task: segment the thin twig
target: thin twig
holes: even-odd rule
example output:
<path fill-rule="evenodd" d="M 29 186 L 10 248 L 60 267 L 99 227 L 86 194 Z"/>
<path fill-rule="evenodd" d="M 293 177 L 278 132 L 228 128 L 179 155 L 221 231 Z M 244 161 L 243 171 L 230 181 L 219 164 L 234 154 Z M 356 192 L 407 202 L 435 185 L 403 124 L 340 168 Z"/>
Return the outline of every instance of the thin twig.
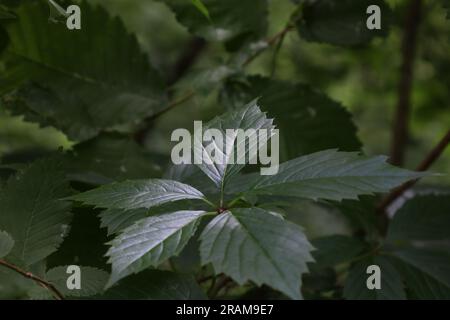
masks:
<path fill-rule="evenodd" d="M 444 151 L 450 142 L 450 129 L 440 141 L 429 153 L 419 165 L 416 169 L 416 171 L 424 171 L 428 169 L 439 157 Z M 384 214 L 387 207 L 399 197 L 408 189 L 412 187 L 418 180 L 417 178 L 416 180 L 412 180 L 393 190 L 390 194 L 385 197 L 378 207 L 378 213 Z"/>
<path fill-rule="evenodd" d="M 271 46 L 279 40 L 285 37 L 286 33 L 287 33 L 295 28 L 290 24 L 283 29 L 265 41 L 267 43 L 267 47 L 261 50 L 259 50 L 252 55 L 250 56 L 244 61 L 243 66 L 247 66 L 250 63 L 263 52 L 266 48 Z"/>
<path fill-rule="evenodd" d="M 401 166 L 404 161 L 406 146 L 408 141 L 409 133 L 408 125 L 411 106 L 411 92 L 413 77 L 413 66 L 417 44 L 417 37 L 421 16 L 422 0 L 411 0 L 405 23 L 404 32 L 402 43 L 402 62 L 400 79 L 398 89 L 398 98 L 393 126 L 393 137 L 390 155 L 390 162 L 395 165 Z"/>
<path fill-rule="evenodd" d="M 0 265 L 2 265 L 9 269 L 14 271 L 20 274 L 26 278 L 30 279 L 34 281 L 51 292 L 57 300 L 64 300 L 64 297 L 58 289 L 52 284 L 36 276 L 30 272 L 25 271 L 20 268 L 19 267 L 8 262 L 0 259 Z"/>

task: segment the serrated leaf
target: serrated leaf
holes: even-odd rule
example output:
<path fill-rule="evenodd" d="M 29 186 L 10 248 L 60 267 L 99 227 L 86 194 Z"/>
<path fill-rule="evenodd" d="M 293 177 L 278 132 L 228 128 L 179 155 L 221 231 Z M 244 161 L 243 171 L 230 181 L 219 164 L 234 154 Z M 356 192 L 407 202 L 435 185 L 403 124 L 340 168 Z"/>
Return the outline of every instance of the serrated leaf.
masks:
<path fill-rule="evenodd" d="M 70 199 L 101 208 L 120 209 L 126 209 L 149 208 L 170 202 L 187 199 L 204 199 L 204 195 L 199 191 L 192 187 L 186 184 L 171 180 L 157 179 L 148 179 L 146 180 L 131 180 L 109 184 L 89 191 L 72 196 Z"/>
<path fill-rule="evenodd" d="M 109 209 L 105 210 L 99 215 L 101 219 L 101 227 L 105 227 L 108 231 L 108 235 L 114 234 L 130 226 L 135 223 L 135 222 L 144 218 L 147 216 L 148 209 L 142 208 L 129 210 L 119 209 Z"/>
<path fill-rule="evenodd" d="M 176 212 L 149 217 L 138 221 L 133 225 L 126 229 L 116 238 L 110 243 L 111 247 L 108 252 L 109 261 L 112 265 L 112 272 L 111 277 L 108 282 L 107 287 L 111 287 L 116 282 L 130 274 L 139 272 L 151 266 L 156 267 L 169 258 L 178 255 L 196 231 L 200 219 L 207 213 L 203 211 L 178 211 Z"/>
<path fill-rule="evenodd" d="M 58 162 L 52 159 L 44 159 L 35 162 L 23 172 L 10 179 L 0 195 L 0 226 L 14 238 L 16 244 L 10 254 L 22 261 L 27 265 L 33 264 L 45 258 L 57 249 L 63 240 L 68 230 L 72 214 L 70 213 L 71 203 L 60 199 L 69 196 L 72 192 Z"/>
<path fill-rule="evenodd" d="M 450 196 L 446 195 L 426 195 L 422 196 L 418 196 L 406 202 L 396 213 L 389 227 L 386 243 L 386 249 L 406 263 L 418 269 L 446 285 L 450 287 L 450 218 L 449 214 L 450 210 Z"/>
<path fill-rule="evenodd" d="M 241 285 L 250 280 L 259 285 L 266 284 L 294 299 L 300 299 L 301 275 L 307 271 L 307 263 L 314 261 L 309 251 L 313 249 L 299 226 L 275 216 L 264 210 L 257 208 L 250 208 L 246 209 L 233 209 L 219 215 L 209 223 L 200 236 L 201 241 L 200 252 L 203 264 L 212 264 L 217 275 L 222 272 L 228 275 Z"/>
<path fill-rule="evenodd" d="M 11 40 L 5 59 L 5 71 L 0 78 L 1 86 L 5 85 L 9 94 L 4 96 L 6 104 L 14 114 L 23 114 L 27 120 L 46 126 L 51 125 L 61 130 L 73 140 L 84 140 L 94 136 L 104 129 L 126 124 L 133 124 L 156 113 L 165 107 L 166 103 L 165 87 L 159 75 L 148 63 L 148 57 L 140 50 L 136 38 L 128 33 L 120 20 L 109 16 L 103 8 L 92 6 L 85 1 L 79 3 L 82 14 L 82 30 L 68 30 L 65 24 L 56 24 L 48 23 L 49 8 L 45 1 L 24 2 L 17 10 L 18 18 L 8 24 L 7 29 Z M 97 52 L 95 58 L 91 52 Z M 85 49 L 88 42 L 89 50 Z"/>
<path fill-rule="evenodd" d="M 8 255 L 14 246 L 14 242 L 15 243 L 13 239 L 7 232 L 3 231 L 0 230 L 0 258 L 2 258 Z"/>
<path fill-rule="evenodd" d="M 191 276 L 166 271 L 152 270 L 146 270 L 136 275 L 132 275 L 128 277 L 115 286 L 107 290 L 104 295 L 99 297 L 100 299 L 117 300 L 129 299 L 138 300 L 191 300 L 206 299 L 206 297 L 195 281 Z"/>
<path fill-rule="evenodd" d="M 221 92 L 221 102 L 229 108 L 235 108 L 241 105 L 243 101 L 248 101 L 254 97 L 261 97 L 258 102 L 263 110 L 276 119 L 276 124 L 280 131 L 281 149 L 281 158 L 288 160 L 306 154 L 332 148 L 338 148 L 343 151 L 355 151 L 361 148 L 361 144 L 357 136 L 356 127 L 353 123 L 351 115 L 344 107 L 324 94 L 304 84 L 295 84 L 285 81 L 275 80 L 259 76 L 251 76 L 243 79 L 235 79 L 231 78 L 226 81 Z"/>
<path fill-rule="evenodd" d="M 107 272 L 96 268 L 85 266 L 80 266 L 80 289 L 68 289 L 67 282 L 72 273 L 67 273 L 68 266 L 58 266 L 47 271 L 46 276 L 46 280 L 53 284 L 65 297 L 88 297 L 102 293 L 109 276 Z"/>
<path fill-rule="evenodd" d="M 391 11 L 388 5 L 382 0 L 324 0 L 318 1 L 310 0 L 303 3 L 302 17 L 297 24 L 300 35 L 309 41 L 322 42 L 344 46 L 355 46 L 367 43 L 375 37 L 380 36 L 386 36 L 389 27 Z M 365 12 L 370 5 L 376 5 L 380 7 L 381 13 L 381 29 L 370 30 L 367 28 L 366 21 L 370 16 Z"/>
<path fill-rule="evenodd" d="M 238 48 L 244 43 L 264 37 L 267 30 L 267 18 L 268 4 L 267 0 L 254 0 L 250 1 L 230 0 L 225 1 L 219 0 L 203 0 L 204 6 L 208 9 L 210 20 L 206 20 L 202 15 L 205 15 L 188 1 L 184 0 L 163 0 L 174 12 L 177 20 L 182 24 L 187 27 L 190 32 L 211 41 L 228 41 L 228 49 L 234 50 Z"/>
<path fill-rule="evenodd" d="M 333 235 L 314 239 L 311 241 L 312 245 L 317 249 L 313 252 L 313 256 L 317 264 L 322 267 L 333 266 L 347 262 L 354 258 L 365 249 L 365 245 L 359 240 L 348 236 L 338 235 Z"/>
<path fill-rule="evenodd" d="M 209 158 L 203 160 L 199 167 L 215 184 L 219 188 L 223 190 L 227 182 L 232 176 L 237 174 L 245 165 L 240 163 L 249 163 L 249 158 L 250 150 L 257 150 L 258 146 L 249 141 L 257 141 L 257 130 L 262 129 L 266 129 L 272 135 L 271 130 L 274 128 L 272 119 L 268 119 L 264 113 L 260 110 L 256 101 L 253 101 L 235 111 L 227 113 L 212 120 L 203 126 L 203 131 L 194 133 L 194 141 L 193 146 L 194 152 Z M 218 144 L 215 140 L 208 142 L 203 142 L 203 133 L 206 130 L 213 128 L 221 131 L 224 138 L 223 145 Z M 249 129 L 254 129 L 253 133 L 248 134 L 244 142 L 245 146 L 245 152 L 238 151 L 238 148 L 243 147 L 242 142 L 238 138 L 235 130 L 233 134 L 227 134 L 226 129 L 241 129 L 245 131 Z M 214 154 L 219 155 L 220 162 L 210 156 Z"/>
<path fill-rule="evenodd" d="M 346 299 L 355 300 L 402 300 L 406 299 L 406 295 L 400 274 L 393 264 L 388 258 L 381 256 L 368 258 L 354 265 L 350 270 L 345 283 L 343 295 Z M 370 275 L 366 272 L 369 265 L 376 265 L 380 267 L 381 275 L 381 289 L 369 290 L 367 286 L 367 280 Z"/>
<path fill-rule="evenodd" d="M 257 194 L 287 196 L 306 198 L 315 200 L 320 199 L 336 200 L 349 199 L 356 199 L 360 195 L 386 192 L 402 184 L 407 181 L 425 176 L 426 173 L 414 172 L 392 166 L 386 163 L 387 156 L 366 157 L 352 152 L 340 152 L 336 150 L 327 150 L 304 156 L 280 164 L 278 174 L 270 176 L 261 176 L 257 174 L 247 177 L 248 182 L 253 180 L 253 184 L 246 193 Z"/>

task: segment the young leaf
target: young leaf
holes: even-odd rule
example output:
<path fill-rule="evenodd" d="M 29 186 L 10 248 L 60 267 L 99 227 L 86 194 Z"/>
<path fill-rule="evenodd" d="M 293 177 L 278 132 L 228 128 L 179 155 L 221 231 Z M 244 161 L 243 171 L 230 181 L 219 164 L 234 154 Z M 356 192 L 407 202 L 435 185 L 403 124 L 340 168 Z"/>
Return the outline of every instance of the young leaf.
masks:
<path fill-rule="evenodd" d="M 407 170 L 394 167 L 386 163 L 386 157 L 380 156 L 370 158 L 357 153 L 345 152 L 339 152 L 335 150 L 326 150 L 297 158 L 286 162 L 280 165 L 278 174 L 270 176 L 260 176 L 255 174 L 246 180 L 254 181 L 252 187 L 245 193 L 309 198 L 314 200 L 321 199 L 333 200 L 354 199 L 361 195 L 387 191 L 402 184 L 407 181 L 425 176 L 427 173 L 412 172 Z"/>
<path fill-rule="evenodd" d="M 67 285 L 68 280 L 72 273 L 67 273 L 68 266 L 58 266 L 47 271 L 45 278 L 51 283 L 66 297 L 87 297 L 99 294 L 102 292 L 108 279 L 108 273 L 102 270 L 96 268 L 84 266 L 80 266 L 80 289 L 69 289 Z"/>
<path fill-rule="evenodd" d="M 351 269 L 347 277 L 344 288 L 344 298 L 352 300 L 402 300 L 406 299 L 406 295 L 402 281 L 401 276 L 388 257 L 378 256 L 366 259 L 354 265 Z M 376 265 L 381 269 L 380 282 L 380 289 L 370 290 L 367 286 L 367 281 L 370 275 L 366 272 L 369 265 Z"/>
<path fill-rule="evenodd" d="M 321 42 L 344 46 L 353 46 L 365 44 L 377 36 L 386 36 L 389 25 L 391 10 L 384 0 L 323 0 L 321 1 L 306 1 L 303 7 L 302 18 L 297 22 L 297 27 L 301 36 L 310 41 Z M 365 12 L 370 5 L 376 5 L 380 7 L 381 29 L 370 30 L 366 25 L 366 21 L 370 16 Z"/>
<path fill-rule="evenodd" d="M 15 244 L 10 254 L 22 261 L 27 265 L 33 264 L 45 258 L 57 249 L 68 231 L 68 226 L 72 216 L 70 212 L 71 203 L 60 199 L 69 196 L 72 192 L 58 162 L 52 159 L 43 159 L 35 162 L 24 172 L 10 179 L 0 195 L 0 226 L 14 238 Z"/>
<path fill-rule="evenodd" d="M 0 231 L 0 258 L 2 258 L 8 255 L 14 246 L 14 242 L 15 243 L 13 239 L 8 233 L 4 231 Z"/>
<path fill-rule="evenodd" d="M 217 129 L 222 132 L 224 139 L 223 146 L 218 145 L 215 140 L 208 143 L 196 139 L 202 139 L 203 135 L 194 133 L 194 152 L 196 152 L 204 157 L 214 154 L 220 155 L 220 161 L 213 161 L 216 159 L 203 159 L 202 163 L 197 166 L 215 183 L 217 187 L 223 190 L 228 179 L 239 172 L 245 165 L 240 163 L 248 163 L 249 150 L 257 148 L 257 146 L 250 143 L 252 140 L 257 141 L 257 130 L 262 129 L 266 129 L 269 131 L 274 128 L 272 119 L 268 119 L 265 114 L 261 112 L 256 101 L 252 101 L 244 107 L 216 118 L 206 124 L 203 128 L 205 130 L 211 128 Z M 252 128 L 254 131 L 250 133 L 243 143 L 245 144 L 245 152 L 237 152 L 238 148 L 242 146 L 241 142 L 236 134 L 226 134 L 226 129 L 241 129 L 245 131 Z M 213 164 L 208 164 L 205 160 L 209 160 Z M 213 148 L 213 152 L 207 150 Z"/>
<path fill-rule="evenodd" d="M 203 211 L 179 211 L 142 219 L 123 231 L 120 235 L 111 242 L 111 247 L 108 252 L 109 262 L 112 263 L 112 273 L 107 285 L 108 288 L 121 279 L 133 273 L 137 273 L 151 266 L 156 267 L 169 258 L 178 255 L 195 232 L 200 219 L 207 213 Z"/>
<path fill-rule="evenodd" d="M 154 270 L 146 270 L 138 274 L 130 276 L 123 280 L 118 284 L 109 289 L 102 295 L 97 298 L 101 299 L 116 300 L 130 299 L 137 300 L 193 300 L 206 299 L 205 295 L 194 279 L 190 276 L 166 271 Z"/>
<path fill-rule="evenodd" d="M 250 280 L 259 285 L 266 284 L 294 299 L 300 299 L 301 275 L 307 271 L 307 263 L 313 261 L 310 252 L 313 248 L 306 238 L 301 228 L 293 223 L 284 220 L 264 210 L 257 208 L 250 208 L 246 209 L 233 209 L 219 215 L 207 225 L 201 235 L 200 253 L 203 264 L 212 263 L 216 274 L 223 272 L 233 278 L 237 283 L 241 285 Z"/>
<path fill-rule="evenodd" d="M 450 287 L 450 235 L 448 230 L 450 230 L 450 195 L 426 195 L 424 196 L 418 196 L 406 202 L 397 212 L 389 228 L 386 243 L 386 248 L 393 254 L 404 262 L 420 270 L 449 287 Z"/>
<path fill-rule="evenodd" d="M 60 129 L 73 140 L 84 140 L 94 136 L 104 129 L 120 125 L 135 123 L 158 112 L 166 106 L 165 85 L 156 71 L 149 65 L 148 58 L 140 49 L 135 37 L 129 34 L 120 20 L 109 16 L 104 9 L 91 5 L 86 1 L 79 3 L 82 14 L 82 30 L 68 30 L 65 24 L 54 24 L 48 23 L 49 8 L 45 1 L 26 1 L 16 10 L 19 18 L 6 25 L 10 38 L 10 42 L 5 59 L 7 68 L 2 74 L 2 81 L 8 89 L 7 105 L 14 114 L 24 114 L 26 119 L 45 126 L 50 125 Z"/>
<path fill-rule="evenodd" d="M 170 202 L 186 199 L 204 199 L 204 195 L 196 189 L 188 185 L 176 181 L 159 179 L 149 179 L 147 180 L 129 180 L 122 182 L 114 183 L 107 185 L 82 193 L 70 197 L 71 200 L 79 201 L 89 205 L 93 205 L 100 208 L 121 209 L 126 209 L 149 208 Z"/>

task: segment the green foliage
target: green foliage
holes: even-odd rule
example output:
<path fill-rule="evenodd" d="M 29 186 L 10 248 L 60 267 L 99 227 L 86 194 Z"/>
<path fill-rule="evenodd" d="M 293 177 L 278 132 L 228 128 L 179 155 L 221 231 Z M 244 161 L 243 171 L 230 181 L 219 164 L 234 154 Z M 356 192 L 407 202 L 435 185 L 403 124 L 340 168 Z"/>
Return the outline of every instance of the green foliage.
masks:
<path fill-rule="evenodd" d="M 51 269 L 47 271 L 45 276 L 46 280 L 50 282 L 55 285 L 58 290 L 66 296 L 71 297 L 87 297 L 95 295 L 102 293 L 108 278 L 108 273 L 99 269 L 90 267 L 80 267 L 81 274 L 80 289 L 68 289 L 66 283 L 70 275 L 66 271 L 68 266 L 60 266 Z"/>
<path fill-rule="evenodd" d="M 170 202 L 186 199 L 202 199 L 213 207 L 214 203 L 193 187 L 173 180 L 152 179 L 148 180 L 133 180 L 106 185 L 71 197 L 71 199 L 95 206 L 111 209 L 125 209 L 121 211 L 110 210 L 102 214 L 103 224 L 110 228 L 110 233 L 117 231 L 117 225 L 124 225 L 121 215 L 126 215 L 129 220 L 137 220 L 130 226 L 123 229 L 115 239 L 110 242 L 111 247 L 107 254 L 112 265 L 112 273 L 107 286 L 109 287 L 128 275 L 139 272 L 149 267 L 158 267 L 168 259 L 179 254 L 196 231 L 201 218 L 208 214 L 204 211 L 174 211 L 142 218 L 147 212 L 135 210 L 143 207 L 147 209 Z M 285 220 L 278 214 L 254 207 L 250 208 L 231 208 L 221 212 L 221 208 L 216 209 L 219 214 L 205 227 L 200 237 L 200 252 L 202 265 L 212 264 L 216 274 L 225 273 L 240 285 L 250 280 L 258 285 L 267 284 L 294 299 L 300 299 L 301 275 L 307 271 L 307 263 L 314 261 L 310 253 L 313 248 L 306 238 L 301 228 Z M 297 158 L 281 165 L 278 175 L 260 177 L 257 173 L 242 177 L 251 183 L 241 184 L 242 194 L 249 193 L 337 200 L 345 198 L 355 198 L 361 194 L 386 191 L 406 181 L 423 175 L 387 165 L 382 157 L 368 158 L 352 153 L 339 152 L 332 150 Z M 226 129 L 272 128 L 272 121 L 267 119 L 254 101 L 243 107 L 214 119 L 205 126 L 209 128 L 220 128 L 224 133 Z M 224 186 L 227 177 L 237 174 L 245 165 L 229 165 L 227 161 L 222 164 L 198 164 L 199 168 L 219 187 L 215 190 L 223 201 L 225 191 Z M 228 137 L 229 145 L 223 147 L 213 144 L 216 151 L 224 154 L 226 160 L 237 147 L 236 137 Z M 361 245 L 355 249 L 346 244 L 352 255 L 361 251 Z M 241 196 L 223 206 L 227 208 Z"/>
<path fill-rule="evenodd" d="M 206 214 L 202 211 L 180 211 L 157 216 L 152 216 L 138 221 L 130 227 L 125 229 L 118 237 L 111 242 L 111 249 L 108 251 L 109 261 L 112 265 L 112 272 L 111 277 L 107 285 L 109 287 L 122 278 L 132 273 L 136 273 L 151 266 L 156 267 L 169 258 L 178 255 L 186 244 L 189 239 L 195 232 L 200 218 Z"/>
<path fill-rule="evenodd" d="M 204 199 L 204 195 L 199 191 L 188 185 L 175 181 L 159 179 L 152 179 L 148 180 L 138 180 L 121 182 L 108 185 L 80 194 L 73 196 L 71 199 L 104 208 L 126 209 L 149 208 L 169 202 L 186 199 Z"/>
<path fill-rule="evenodd" d="M 128 34 L 120 20 L 111 18 L 102 8 L 89 6 L 87 2 L 81 3 L 84 28 L 90 30 L 87 39 L 84 33 L 69 31 L 65 25 L 47 23 L 48 15 L 48 5 L 43 2 L 28 2 L 20 7 L 16 13 L 21 16 L 6 26 L 11 39 L 5 59 L 7 66 L 6 72 L 0 77 L 0 84 L 5 82 L 7 95 L 5 101 L 13 113 L 23 114 L 28 120 L 45 125 L 55 126 L 74 140 L 84 140 L 95 136 L 102 130 L 120 125 L 132 124 L 156 113 L 165 107 L 166 100 L 163 83 L 156 71 L 149 65 L 147 57 L 142 53 L 134 36 Z M 97 60 L 92 58 L 90 52 L 98 52 Z M 9 91 L 9 84 L 14 84 L 14 90 Z M 84 47 L 86 43 L 90 44 L 88 48 Z"/>
<path fill-rule="evenodd" d="M 386 36 L 391 13 L 385 1 L 381 0 L 362 0 L 358 1 L 346 0 L 327 0 L 321 1 L 307 0 L 304 5 L 301 18 L 297 25 L 300 35 L 309 41 L 324 42 L 336 45 L 349 46 L 361 45 L 366 43 L 376 36 Z M 366 26 L 367 15 L 365 10 L 371 5 L 378 5 L 381 10 L 382 30 L 369 30 Z"/>
<path fill-rule="evenodd" d="M 267 15 L 268 5 L 267 0 L 257 0 L 251 1 L 229 0 L 225 1 L 217 0 L 203 0 L 203 6 L 199 5 L 200 1 L 193 1 L 198 4 L 194 7 L 190 1 L 180 0 L 163 0 L 174 12 L 178 21 L 185 26 L 192 33 L 213 41 L 226 41 L 229 49 L 237 49 L 243 44 L 252 40 L 256 40 L 265 35 L 267 28 Z M 207 20 L 201 15 L 206 15 L 205 7 L 207 7 L 209 20 Z"/>
<path fill-rule="evenodd" d="M 356 134 L 356 128 L 352 121 L 351 115 L 339 104 L 323 94 L 306 85 L 300 84 L 292 84 L 286 81 L 275 80 L 259 76 L 251 76 L 244 78 L 239 77 L 227 79 L 221 93 L 221 102 L 231 108 L 235 108 L 250 100 L 254 97 L 261 97 L 259 101 L 262 109 L 277 120 L 277 125 L 280 130 L 282 149 L 282 158 L 288 160 L 301 155 L 332 148 L 338 148 L 344 151 L 351 151 L 358 150 L 361 145 Z"/>
<path fill-rule="evenodd" d="M 35 279 L 49 282 L 68 299 L 264 299 L 450 299 L 450 196 L 447 187 L 412 188 L 407 197 L 399 197 L 388 209 L 380 208 L 384 194 L 411 180 L 446 181 L 443 176 L 399 168 L 388 163 L 388 157 L 373 155 L 387 151 L 385 132 L 397 86 L 393 84 L 399 64 L 401 24 L 409 6 L 381 0 L 313 0 L 291 1 L 241 0 L 77 1 L 82 13 L 82 30 L 68 30 L 65 23 L 69 1 L 30 1 L 0 0 L 0 237 L 0 299 L 55 299 L 52 286 L 40 286 Z M 413 167 L 447 127 L 445 116 L 436 116 L 447 104 L 448 45 L 436 45 L 449 35 L 441 4 L 428 4 L 417 37 L 427 44 L 418 46 L 414 63 L 418 85 L 412 85 L 412 113 L 422 110 L 409 127 L 422 133 L 410 136 L 406 148 L 422 147 L 404 167 Z M 243 142 L 235 135 L 226 135 L 226 129 L 280 130 L 280 164 L 275 175 L 260 175 L 260 165 L 250 162 L 250 151 L 259 151 L 265 143 L 255 143 L 256 130 Z M 190 142 L 196 153 L 222 155 L 222 162 L 173 165 L 170 160 L 170 132 L 177 128 L 191 128 L 193 120 L 210 119 Z M 366 29 L 368 5 L 380 5 L 382 30 Z M 375 265 L 381 269 L 381 288 L 373 291 L 367 287 L 368 267 Z M 69 265 L 81 267 L 81 289 L 68 289 Z M 204 142 L 203 133 L 208 129 L 217 129 L 226 136 L 225 147 L 215 140 Z M 423 124 L 434 116 L 444 123 L 430 122 L 431 134 Z"/>
<path fill-rule="evenodd" d="M 71 218 L 71 203 L 67 201 L 61 201 L 61 198 L 66 197 L 72 193 L 58 162 L 50 159 L 44 159 L 34 163 L 23 172 L 18 174 L 10 179 L 0 195 L 0 206 L 1 210 L 0 221 L 1 228 L 10 234 L 15 243 L 9 255 L 12 259 L 16 259 L 28 266 L 42 260 L 58 249 L 68 231 Z"/>
<path fill-rule="evenodd" d="M 332 200 L 357 199 L 358 195 L 363 195 L 378 192 L 385 192 L 409 180 L 421 177 L 426 174 L 413 172 L 394 167 L 386 163 L 386 157 L 382 156 L 370 158 L 359 155 L 357 153 L 341 152 L 334 150 L 327 150 L 300 157 L 286 162 L 280 165 L 278 174 L 270 176 L 260 176 L 253 174 L 245 179 L 251 182 L 243 193 L 308 198 L 313 200 L 322 199 Z"/>
<path fill-rule="evenodd" d="M 216 273 L 224 273 L 231 276 L 238 284 L 243 284 L 249 280 L 254 281 L 257 285 L 266 284 L 284 293 L 292 299 L 301 299 L 300 289 L 302 273 L 307 272 L 306 262 L 314 261 L 310 254 L 312 247 L 306 238 L 301 228 L 295 224 L 285 221 L 262 209 L 253 208 L 251 209 L 233 209 L 218 216 L 208 224 L 201 236 L 201 244 L 200 251 L 203 264 L 211 263 Z"/>

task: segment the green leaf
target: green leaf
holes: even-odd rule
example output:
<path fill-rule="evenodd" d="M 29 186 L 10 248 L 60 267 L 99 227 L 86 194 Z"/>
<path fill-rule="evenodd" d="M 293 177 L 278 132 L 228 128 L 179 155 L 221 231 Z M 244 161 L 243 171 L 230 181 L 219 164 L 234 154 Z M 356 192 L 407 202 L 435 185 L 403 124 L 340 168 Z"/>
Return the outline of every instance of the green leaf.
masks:
<path fill-rule="evenodd" d="M 418 196 L 408 201 L 397 211 L 391 224 L 390 224 L 386 241 L 386 249 L 390 251 L 404 262 L 411 265 L 446 285 L 450 287 L 450 218 L 449 214 L 450 210 L 450 195 L 425 195 L 423 196 Z"/>
<path fill-rule="evenodd" d="M 347 262 L 354 258 L 365 249 L 365 245 L 360 240 L 346 236 L 340 235 L 333 235 L 314 239 L 311 243 L 317 249 L 313 252 L 313 256 L 317 264 L 322 267 L 333 266 Z"/>
<path fill-rule="evenodd" d="M 390 23 L 391 11 L 389 7 L 384 0 L 324 0 L 318 1 L 310 0 L 304 2 L 302 13 L 302 17 L 297 23 L 297 27 L 299 32 L 302 37 L 309 41 L 331 43 L 329 44 L 344 46 L 354 46 L 366 44 L 375 37 L 387 35 Z M 365 10 L 371 5 L 379 5 L 381 12 L 381 30 L 368 30 L 366 22 L 369 17 Z"/>
<path fill-rule="evenodd" d="M 123 136 L 112 134 L 102 134 L 97 137 L 87 141 L 75 145 L 72 151 L 64 157 L 64 163 L 65 169 L 71 179 L 97 185 L 117 181 L 121 181 L 129 179 L 161 177 L 161 161 L 158 157 L 147 152 L 132 140 Z"/>
<path fill-rule="evenodd" d="M 151 266 L 156 267 L 169 258 L 178 255 L 196 231 L 200 219 L 207 213 L 203 211 L 178 211 L 176 212 L 153 216 L 140 220 L 125 230 L 116 238 L 110 243 L 111 247 L 108 252 L 109 261 L 112 265 L 112 272 L 111 276 L 106 287 L 110 287 L 119 280 L 133 273 L 137 273 Z"/>
<path fill-rule="evenodd" d="M 354 265 L 351 269 L 346 280 L 343 294 L 346 299 L 355 300 L 402 300 L 406 299 L 406 295 L 400 274 L 393 264 L 388 258 L 381 256 L 368 258 Z M 371 274 L 366 273 L 368 265 L 375 265 L 379 266 L 381 273 L 380 277 L 381 283 L 381 288 L 379 289 L 369 290 L 367 286 L 367 279 Z"/>
<path fill-rule="evenodd" d="M 216 161 L 211 158 L 207 159 L 213 164 L 208 164 L 205 158 L 198 166 L 215 184 L 219 188 L 223 190 L 228 179 L 237 173 L 246 165 L 238 163 L 249 163 L 249 150 L 257 148 L 257 146 L 248 142 L 256 139 L 258 134 L 256 130 L 263 129 L 270 130 L 274 128 L 272 119 L 268 119 L 265 114 L 261 112 L 256 101 L 253 101 L 245 106 L 235 111 L 227 113 L 212 120 L 203 126 L 203 131 L 212 128 L 217 129 L 221 131 L 225 140 L 222 146 L 218 145 L 215 140 L 208 142 L 203 142 L 203 132 L 194 133 L 194 151 L 204 156 L 211 156 L 215 154 L 220 156 L 220 161 Z M 241 129 L 245 131 L 249 129 L 254 129 L 253 133 L 250 133 L 245 140 L 245 152 L 237 152 L 238 148 L 242 146 L 242 142 L 236 134 L 227 134 L 226 129 Z"/>
<path fill-rule="evenodd" d="M 10 37 L 10 45 L 7 50 L 6 69 L 0 78 L 0 86 L 8 88 L 9 94 L 4 96 L 5 102 L 13 114 L 23 114 L 28 121 L 37 122 L 43 126 L 51 125 L 61 130 L 73 140 L 84 140 L 94 136 L 104 129 L 126 124 L 134 124 L 162 110 L 167 104 L 164 84 L 157 72 L 149 65 L 147 56 L 140 50 L 136 38 L 128 33 L 120 20 L 109 16 L 103 8 L 89 5 L 86 1 L 80 3 L 82 15 L 82 30 L 68 30 L 65 24 L 56 24 L 48 23 L 49 8 L 45 1 L 34 1 L 25 3 L 17 9 L 18 18 L 6 26 Z M 89 50 L 85 49 L 88 42 Z"/>
<path fill-rule="evenodd" d="M 207 225 L 200 237 L 201 241 L 200 252 L 203 265 L 211 262 L 217 275 L 222 272 L 233 278 L 237 283 L 241 285 L 250 280 L 259 285 L 266 284 L 294 299 L 300 299 L 301 275 L 307 271 L 307 263 L 314 261 L 309 252 L 313 249 L 299 226 L 284 220 L 264 210 L 257 208 L 249 208 L 247 209 L 233 209 L 219 215 Z"/>
<path fill-rule="evenodd" d="M 360 195 L 385 192 L 410 180 L 425 176 L 426 173 L 413 172 L 386 164 L 386 156 L 367 157 L 351 152 L 339 152 L 335 150 L 326 150 L 297 158 L 280 164 L 278 174 L 270 176 L 260 176 L 256 174 L 251 177 L 247 177 L 247 181 L 255 181 L 250 189 L 245 193 L 257 194 L 287 196 L 307 198 L 315 200 L 320 199 L 336 200 L 349 199 L 356 199 Z"/>
<path fill-rule="evenodd" d="M 290 83 L 286 81 L 274 80 L 259 76 L 251 76 L 241 79 L 235 79 L 231 78 L 226 81 L 221 92 L 221 102 L 226 106 L 233 109 L 241 105 L 243 101 L 248 101 L 254 97 L 262 96 L 258 101 L 262 110 L 268 112 L 268 114 L 276 119 L 276 124 L 280 131 L 281 151 L 281 158 L 286 160 L 306 154 L 332 148 L 338 148 L 343 151 L 355 151 L 360 149 L 361 144 L 357 136 L 356 127 L 353 123 L 351 115 L 342 105 L 334 101 L 322 93 L 313 89 L 307 85 Z"/>
<path fill-rule="evenodd" d="M 410 265 L 401 262 L 396 264 L 399 269 L 408 289 L 408 293 L 409 292 L 412 299 L 431 300 L 431 299 L 438 300 L 450 300 L 450 287 L 446 286 L 432 277 L 423 272 L 418 269 L 413 267 Z"/>
<path fill-rule="evenodd" d="M 100 299 L 117 300 L 129 299 L 138 300 L 193 300 L 206 299 L 206 297 L 195 281 L 191 276 L 166 271 L 152 270 L 146 270 L 138 274 L 130 276 L 125 279 L 115 286 L 107 290 L 105 294 L 99 297 Z"/>
<path fill-rule="evenodd" d="M 199 11 L 198 7 L 194 6 L 186 0 L 163 0 L 174 12 L 178 21 L 185 26 L 191 33 L 204 38 L 210 41 L 228 41 L 228 49 L 236 49 L 244 43 L 261 38 L 266 34 L 267 28 L 268 0 L 262 0 L 245 1 L 235 0 L 203 0 L 203 4 L 208 9 L 210 20 L 203 19 L 204 12 Z"/>
<path fill-rule="evenodd" d="M 101 219 L 101 227 L 106 227 L 108 231 L 108 235 L 114 234 L 132 225 L 137 221 L 147 217 L 148 209 L 142 208 L 129 210 L 119 209 L 109 209 L 105 210 L 99 215 Z"/>
<path fill-rule="evenodd" d="M 2 258 L 8 255 L 11 251 L 14 246 L 15 241 L 14 240 L 8 233 L 4 231 L 0 231 L 0 258 Z"/>
<path fill-rule="evenodd" d="M 45 258 L 57 249 L 68 231 L 71 215 L 71 203 L 60 199 L 69 196 L 72 192 L 58 162 L 52 159 L 44 159 L 35 162 L 23 172 L 10 179 L 0 195 L 0 226 L 14 238 L 16 244 L 10 254 L 28 265 L 33 264 Z"/>
<path fill-rule="evenodd" d="M 99 294 L 102 292 L 108 279 L 108 273 L 102 270 L 96 268 L 84 266 L 80 266 L 80 289 L 68 289 L 67 282 L 72 273 L 67 273 L 68 266 L 60 266 L 49 270 L 46 274 L 46 280 L 53 284 L 65 297 L 87 297 Z"/>
<path fill-rule="evenodd" d="M 191 3 L 207 18 L 210 22 L 211 20 L 210 15 L 208 10 L 206 6 L 203 4 L 202 0 L 191 0 Z"/>
<path fill-rule="evenodd" d="M 70 199 L 82 202 L 89 205 L 94 205 L 101 208 L 128 209 L 149 208 L 170 202 L 186 199 L 204 199 L 204 195 L 196 189 L 190 186 L 173 180 L 152 179 L 146 180 L 130 180 L 122 182 L 114 183 L 107 185 L 82 193 L 70 197 Z"/>

